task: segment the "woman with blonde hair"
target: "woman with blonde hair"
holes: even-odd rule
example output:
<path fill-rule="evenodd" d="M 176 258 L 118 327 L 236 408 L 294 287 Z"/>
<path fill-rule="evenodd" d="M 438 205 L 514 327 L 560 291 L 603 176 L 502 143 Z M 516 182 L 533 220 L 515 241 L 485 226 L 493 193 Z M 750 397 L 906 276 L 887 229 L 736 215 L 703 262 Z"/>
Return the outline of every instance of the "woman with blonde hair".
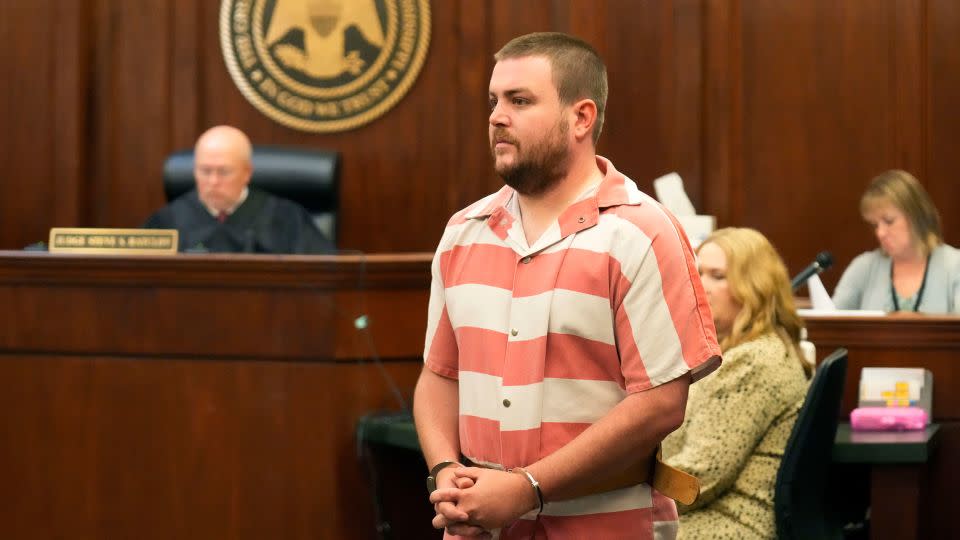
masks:
<path fill-rule="evenodd" d="M 701 482 L 701 496 L 691 507 L 680 506 L 679 538 L 774 538 L 776 529 L 773 509 L 775 480 L 782 455 L 807 389 L 810 366 L 803 360 L 799 345 L 802 323 L 796 311 L 786 267 L 772 245 L 761 233 L 749 228 L 725 228 L 712 233 L 697 249 L 701 279 L 709 301 L 723 355 L 723 363 L 717 371 L 690 388 L 685 422 L 662 443 L 667 462 L 697 476 Z"/>
<path fill-rule="evenodd" d="M 941 232 L 940 216 L 922 185 L 910 173 L 900 170 L 889 170 L 875 177 L 861 199 L 860 208 L 862 217 L 873 229 L 879 244 L 879 248 L 856 257 L 847 268 L 835 290 L 833 300 L 839 309 L 865 309 L 890 311 L 917 311 L 929 313 L 960 313 L 960 250 L 944 244 Z"/>

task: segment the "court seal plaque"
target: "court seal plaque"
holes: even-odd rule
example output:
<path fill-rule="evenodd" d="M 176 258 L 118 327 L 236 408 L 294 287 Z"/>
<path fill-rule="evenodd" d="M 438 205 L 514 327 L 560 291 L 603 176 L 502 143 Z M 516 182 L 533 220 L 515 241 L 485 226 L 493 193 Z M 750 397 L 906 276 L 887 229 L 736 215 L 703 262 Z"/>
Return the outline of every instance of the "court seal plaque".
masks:
<path fill-rule="evenodd" d="M 225 62 L 232 79 L 246 99 L 263 114 L 286 126 L 304 131 L 327 133 L 349 130 L 368 124 L 386 113 L 402 99 L 417 78 L 425 60 L 430 40 L 430 0 L 222 0 L 220 11 L 220 42 Z"/>

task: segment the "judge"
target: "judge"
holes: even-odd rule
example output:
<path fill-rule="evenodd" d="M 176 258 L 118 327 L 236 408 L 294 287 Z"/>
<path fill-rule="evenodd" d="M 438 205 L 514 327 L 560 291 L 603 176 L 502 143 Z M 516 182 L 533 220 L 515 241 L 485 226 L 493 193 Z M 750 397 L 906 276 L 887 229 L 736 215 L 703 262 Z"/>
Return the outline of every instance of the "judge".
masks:
<path fill-rule="evenodd" d="M 178 198 L 148 218 L 144 228 L 178 229 L 179 233 L 179 250 L 216 252 L 285 253 L 301 254 L 327 252 L 333 249 L 332 243 L 318 230 L 307 210 L 293 202 L 250 187 L 249 183 L 253 172 L 251 142 L 243 132 L 231 126 L 216 126 L 203 133 L 196 143 L 194 155 L 194 176 L 197 188 Z"/>

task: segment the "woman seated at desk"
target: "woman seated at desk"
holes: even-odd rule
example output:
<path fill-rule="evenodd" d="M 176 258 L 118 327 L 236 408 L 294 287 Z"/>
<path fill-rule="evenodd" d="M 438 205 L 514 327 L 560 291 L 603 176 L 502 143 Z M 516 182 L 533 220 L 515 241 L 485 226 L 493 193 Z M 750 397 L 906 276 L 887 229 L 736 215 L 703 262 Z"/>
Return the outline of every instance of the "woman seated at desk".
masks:
<path fill-rule="evenodd" d="M 774 488 L 781 457 L 806 393 L 809 365 L 802 360 L 799 345 L 802 322 L 797 314 L 785 265 L 769 241 L 755 229 L 727 228 L 712 233 L 698 249 L 701 280 L 708 297 L 723 355 L 722 367 L 690 388 L 685 423 L 664 441 L 663 448 L 667 463 L 696 475 L 701 481 L 701 497 L 690 507 L 680 506 L 680 539 L 749 538 L 773 538 L 776 533 L 774 510 Z"/>
<path fill-rule="evenodd" d="M 890 170 L 875 177 L 860 200 L 860 211 L 865 221 L 873 228 L 879 244 L 879 248 L 856 257 L 844 272 L 834 292 L 834 303 L 838 309 L 864 309 L 888 311 L 917 311 L 929 313 L 960 313 L 960 250 L 943 243 L 940 216 L 925 190 L 911 174 L 900 170 Z"/>

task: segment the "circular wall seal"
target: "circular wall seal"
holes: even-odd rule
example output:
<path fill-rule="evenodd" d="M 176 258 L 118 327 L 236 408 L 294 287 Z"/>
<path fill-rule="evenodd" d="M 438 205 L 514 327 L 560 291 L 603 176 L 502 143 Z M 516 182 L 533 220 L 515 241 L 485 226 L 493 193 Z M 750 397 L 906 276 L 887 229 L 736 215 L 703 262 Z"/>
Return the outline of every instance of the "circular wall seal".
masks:
<path fill-rule="evenodd" d="M 233 80 L 247 100 L 260 111 L 277 122 L 296 129 L 315 132 L 337 132 L 362 126 L 383 115 L 403 97 L 417 77 L 425 59 L 430 39 L 430 0 L 222 0 L 220 11 L 220 39 L 225 62 Z"/>

